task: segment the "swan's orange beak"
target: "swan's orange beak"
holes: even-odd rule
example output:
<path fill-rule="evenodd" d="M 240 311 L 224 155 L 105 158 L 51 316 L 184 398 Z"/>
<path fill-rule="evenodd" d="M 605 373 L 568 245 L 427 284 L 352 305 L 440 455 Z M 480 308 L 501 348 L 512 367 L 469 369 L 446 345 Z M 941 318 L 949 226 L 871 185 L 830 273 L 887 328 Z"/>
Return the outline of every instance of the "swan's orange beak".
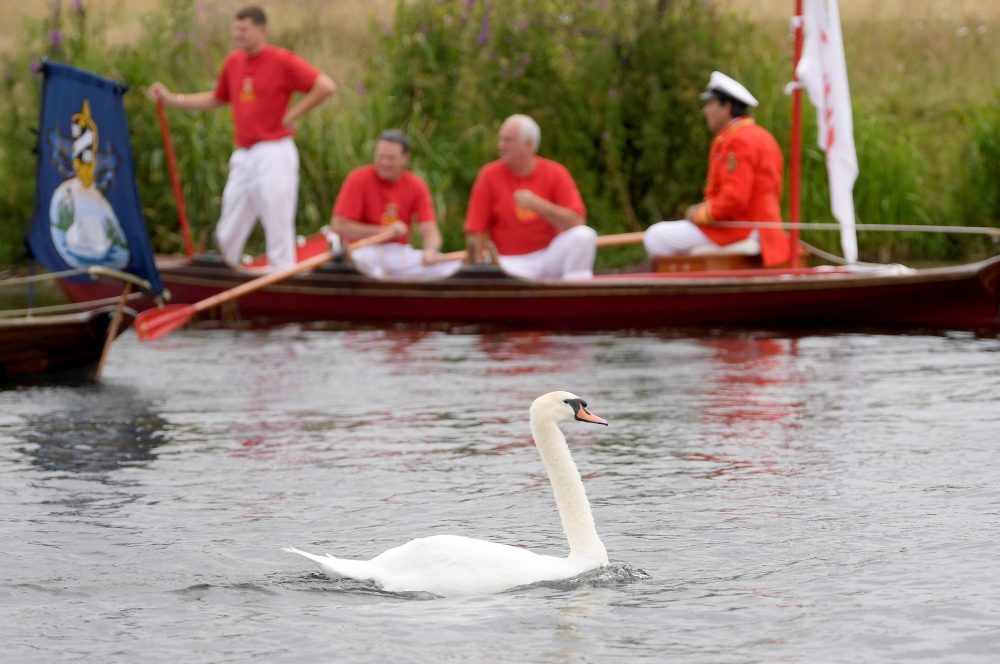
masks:
<path fill-rule="evenodd" d="M 602 418 L 592 413 L 581 403 L 578 407 L 575 418 L 580 421 L 590 422 L 607 426 L 608 422 Z"/>

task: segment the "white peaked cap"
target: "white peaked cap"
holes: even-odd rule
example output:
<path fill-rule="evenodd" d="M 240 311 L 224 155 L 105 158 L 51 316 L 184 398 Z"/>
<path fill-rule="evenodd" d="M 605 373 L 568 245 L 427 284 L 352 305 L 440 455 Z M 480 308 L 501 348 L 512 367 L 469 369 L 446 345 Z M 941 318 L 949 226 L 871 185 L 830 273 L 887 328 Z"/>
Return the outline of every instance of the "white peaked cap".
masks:
<path fill-rule="evenodd" d="M 760 102 L 748 91 L 746 87 L 730 77 L 718 71 L 714 71 L 711 75 L 709 83 L 707 87 L 707 92 L 701 94 L 700 98 L 704 100 L 711 99 L 716 91 L 724 94 L 751 107 L 758 107 Z"/>

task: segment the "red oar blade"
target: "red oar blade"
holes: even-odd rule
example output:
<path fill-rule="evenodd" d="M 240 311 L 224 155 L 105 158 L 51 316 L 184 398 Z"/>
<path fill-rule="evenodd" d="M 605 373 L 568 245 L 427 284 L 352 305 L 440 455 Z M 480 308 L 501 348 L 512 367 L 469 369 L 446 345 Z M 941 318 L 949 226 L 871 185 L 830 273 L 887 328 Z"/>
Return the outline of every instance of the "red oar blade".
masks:
<path fill-rule="evenodd" d="M 153 308 L 142 312 L 135 318 L 133 325 L 140 341 L 151 341 L 163 337 L 187 323 L 196 312 L 195 306 L 187 304 L 180 304 L 176 305 L 168 305 L 161 309 Z"/>

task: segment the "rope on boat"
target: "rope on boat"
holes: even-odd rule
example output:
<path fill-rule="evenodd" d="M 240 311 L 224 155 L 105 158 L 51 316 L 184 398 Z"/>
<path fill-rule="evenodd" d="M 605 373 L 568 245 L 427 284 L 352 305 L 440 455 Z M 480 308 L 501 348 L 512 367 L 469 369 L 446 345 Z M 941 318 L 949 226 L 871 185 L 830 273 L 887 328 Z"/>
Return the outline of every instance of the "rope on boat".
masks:
<path fill-rule="evenodd" d="M 151 289 L 151 284 L 146 280 L 132 274 L 113 269 L 100 266 L 92 266 L 85 268 L 78 268 L 59 272 L 0 280 L 0 286 L 8 286 L 78 276 L 86 274 L 95 280 L 102 276 L 107 276 L 122 281 L 131 283 L 147 291 Z"/>
<path fill-rule="evenodd" d="M 91 309 L 106 305 L 119 303 L 121 296 L 116 296 L 99 300 L 92 300 L 82 302 L 14 310 L 0 310 L 0 317 L 29 316 L 39 313 L 47 313 L 54 314 L 58 313 L 79 311 Z M 131 300 L 145 296 L 140 292 L 134 292 L 129 295 L 127 299 Z"/>
<path fill-rule="evenodd" d="M 988 235 L 1000 241 L 1000 228 L 992 227 L 980 227 L 904 224 L 863 224 L 855 224 L 855 230 L 872 231 L 909 232 L 933 232 Z M 774 222 L 721 221 L 710 224 L 714 227 L 743 228 L 765 228 L 815 230 L 841 230 L 841 225 L 837 223 L 796 223 Z"/>

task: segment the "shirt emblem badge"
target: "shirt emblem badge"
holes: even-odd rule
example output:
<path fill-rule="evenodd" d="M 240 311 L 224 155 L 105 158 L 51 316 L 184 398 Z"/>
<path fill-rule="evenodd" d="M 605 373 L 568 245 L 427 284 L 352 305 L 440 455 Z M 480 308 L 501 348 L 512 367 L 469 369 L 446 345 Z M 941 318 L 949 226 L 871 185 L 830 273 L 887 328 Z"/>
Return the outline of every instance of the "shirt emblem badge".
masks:
<path fill-rule="evenodd" d="M 241 90 L 240 99 L 240 103 L 247 103 L 255 101 L 254 82 L 252 78 L 246 77 L 243 81 Z"/>

